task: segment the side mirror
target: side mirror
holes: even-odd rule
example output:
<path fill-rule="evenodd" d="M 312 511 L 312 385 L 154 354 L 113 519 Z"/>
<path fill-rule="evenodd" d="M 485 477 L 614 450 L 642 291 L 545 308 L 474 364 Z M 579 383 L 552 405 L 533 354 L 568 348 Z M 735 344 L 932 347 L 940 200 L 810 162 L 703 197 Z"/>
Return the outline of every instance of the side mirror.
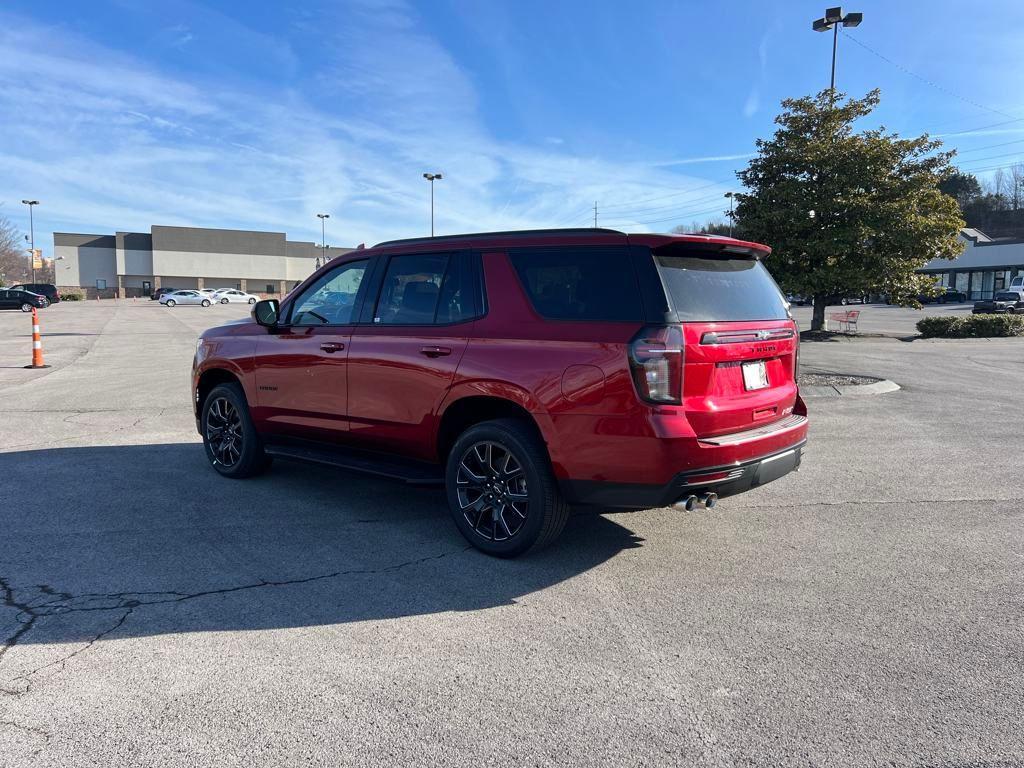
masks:
<path fill-rule="evenodd" d="M 253 307 L 252 316 L 256 323 L 262 326 L 269 327 L 274 327 L 278 324 L 279 310 L 279 301 L 276 299 L 268 299 L 256 302 Z"/>

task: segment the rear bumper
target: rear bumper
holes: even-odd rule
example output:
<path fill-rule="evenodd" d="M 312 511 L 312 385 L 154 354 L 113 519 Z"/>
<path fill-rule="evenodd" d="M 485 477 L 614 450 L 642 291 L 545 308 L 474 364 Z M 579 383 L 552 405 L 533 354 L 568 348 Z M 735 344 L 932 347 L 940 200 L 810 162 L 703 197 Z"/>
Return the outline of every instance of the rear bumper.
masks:
<path fill-rule="evenodd" d="M 664 485 L 565 479 L 559 481 L 562 494 L 572 504 L 609 508 L 640 509 L 668 506 L 689 496 L 710 492 L 716 493 L 720 498 L 740 493 L 775 480 L 799 468 L 806 439 L 780 450 L 747 461 L 680 472 Z"/>

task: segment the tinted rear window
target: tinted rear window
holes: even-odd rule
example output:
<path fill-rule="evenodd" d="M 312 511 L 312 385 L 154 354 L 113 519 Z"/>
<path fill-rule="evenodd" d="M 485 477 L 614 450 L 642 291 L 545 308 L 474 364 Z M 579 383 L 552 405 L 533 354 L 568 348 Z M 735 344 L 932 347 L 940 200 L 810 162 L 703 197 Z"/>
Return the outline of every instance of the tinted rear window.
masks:
<path fill-rule="evenodd" d="M 1002 301 L 1017 301 L 1019 298 L 1018 294 L 1011 292 L 1003 292 L 995 294 L 995 300 Z"/>
<path fill-rule="evenodd" d="M 510 257 L 528 297 L 538 314 L 551 319 L 585 321 L 643 321 L 643 313 L 636 276 L 627 250 L 616 248 L 568 248 L 564 249 L 542 249 L 510 253 Z"/>
<path fill-rule="evenodd" d="M 787 319 L 788 312 L 784 299 L 776 284 L 760 261 L 750 258 L 717 258 L 691 254 L 684 255 L 655 255 L 655 260 L 670 302 L 680 321 L 739 321 Z"/>

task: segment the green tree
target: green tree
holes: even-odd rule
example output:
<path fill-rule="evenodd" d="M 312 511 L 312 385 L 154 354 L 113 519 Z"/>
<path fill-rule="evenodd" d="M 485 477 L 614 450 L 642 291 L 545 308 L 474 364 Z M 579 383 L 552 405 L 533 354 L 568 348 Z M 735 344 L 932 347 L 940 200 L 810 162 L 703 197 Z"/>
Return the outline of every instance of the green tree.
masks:
<path fill-rule="evenodd" d="M 815 96 L 783 101 L 783 111 L 775 120 L 779 128 L 770 140 L 757 140 L 758 155 L 737 175 L 748 191 L 736 195 L 738 222 L 747 238 L 771 244 L 773 251 L 766 264 L 785 290 L 813 297 L 812 331 L 822 328 L 828 297 L 849 293 L 887 292 L 898 303 L 916 305 L 916 295 L 931 288 L 933 280 L 914 272 L 932 258 L 954 258 L 962 250 L 957 235 L 964 224 L 956 200 L 940 191 L 938 184 L 951 175 L 950 152 L 938 152 L 941 142 L 924 136 L 904 140 L 882 128 L 854 132 L 854 122 L 870 114 L 880 101 L 877 89 L 861 99 L 844 100 L 829 88 Z"/>
<path fill-rule="evenodd" d="M 976 177 L 972 174 L 963 172 L 955 169 L 949 176 L 939 183 L 938 187 L 944 193 L 956 199 L 962 211 L 974 200 L 982 195 L 982 189 Z"/>

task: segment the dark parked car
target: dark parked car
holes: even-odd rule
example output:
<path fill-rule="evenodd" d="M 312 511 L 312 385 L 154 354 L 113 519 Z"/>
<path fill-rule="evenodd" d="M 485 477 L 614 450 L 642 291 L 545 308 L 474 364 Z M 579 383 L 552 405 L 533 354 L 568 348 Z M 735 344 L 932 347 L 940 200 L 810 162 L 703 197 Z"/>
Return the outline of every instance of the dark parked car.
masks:
<path fill-rule="evenodd" d="M 12 289 L 22 290 L 45 296 L 49 303 L 57 303 L 61 301 L 59 293 L 55 285 L 51 284 L 34 283 L 32 284 L 19 284 L 11 286 Z"/>
<path fill-rule="evenodd" d="M 49 302 L 45 296 L 20 289 L 8 288 L 0 288 L 0 309 L 19 309 L 24 312 L 29 312 L 34 308 L 44 308 L 48 306 Z"/>
<path fill-rule="evenodd" d="M 150 296 L 151 300 L 159 300 L 164 294 L 176 292 L 179 289 L 172 287 L 162 287 L 153 291 Z"/>
<path fill-rule="evenodd" d="M 952 287 L 946 287 L 943 291 L 936 296 L 934 295 L 922 294 L 918 296 L 918 300 L 923 304 L 934 303 L 965 303 L 967 300 L 967 295 L 959 291 Z"/>
<path fill-rule="evenodd" d="M 787 294 L 786 299 L 791 305 L 803 306 L 807 305 L 811 300 L 799 294 Z"/>
<path fill-rule="evenodd" d="M 243 478 L 265 470 L 273 456 L 322 463 L 443 487 L 454 522 L 466 539 L 488 554 L 509 557 L 552 542 L 564 527 L 571 506 L 637 509 L 674 505 L 690 509 L 774 480 L 798 468 L 807 432 L 807 411 L 797 386 L 798 332 L 783 296 L 762 263 L 769 247 L 722 237 L 658 235 L 587 229 L 461 235 L 387 242 L 331 260 L 283 299 L 256 302 L 250 321 L 205 330 L 196 348 L 191 393 L 197 425 L 210 465 L 226 478 Z"/>
<path fill-rule="evenodd" d="M 1020 293 L 1005 291 L 1007 292 L 997 292 L 992 299 L 980 300 L 975 302 L 971 314 L 983 314 L 1024 313 L 1024 301 Z"/>

